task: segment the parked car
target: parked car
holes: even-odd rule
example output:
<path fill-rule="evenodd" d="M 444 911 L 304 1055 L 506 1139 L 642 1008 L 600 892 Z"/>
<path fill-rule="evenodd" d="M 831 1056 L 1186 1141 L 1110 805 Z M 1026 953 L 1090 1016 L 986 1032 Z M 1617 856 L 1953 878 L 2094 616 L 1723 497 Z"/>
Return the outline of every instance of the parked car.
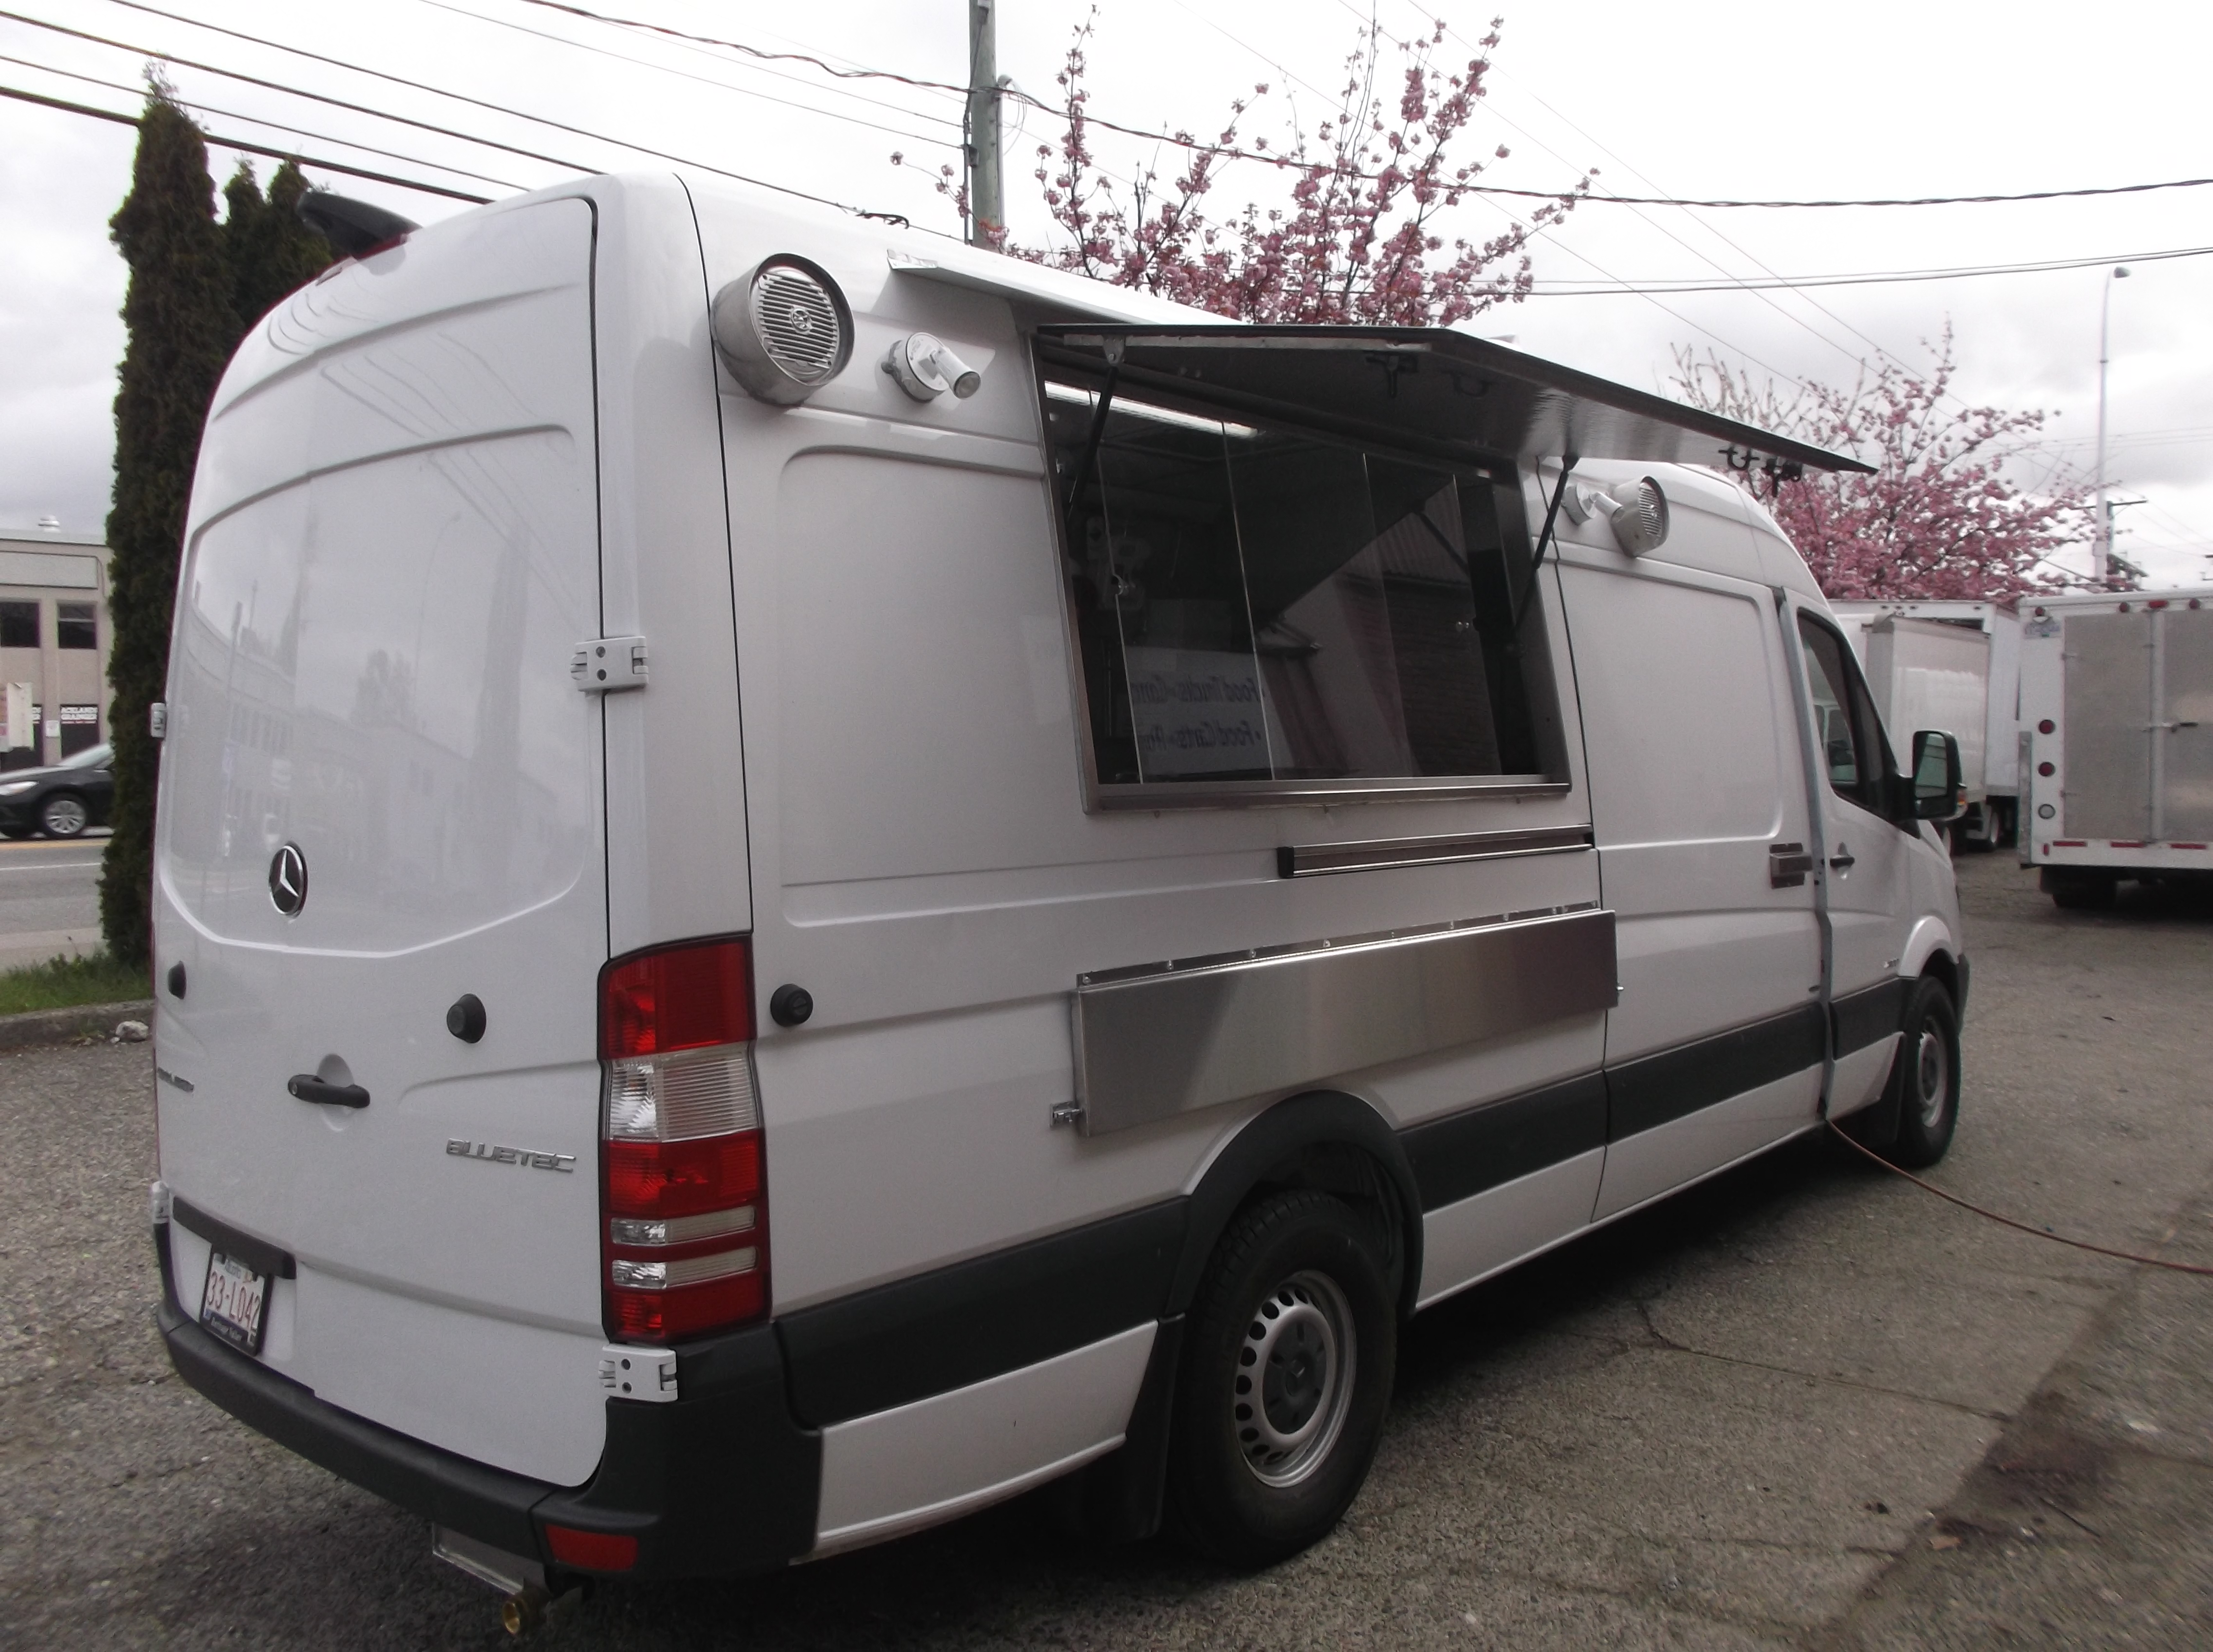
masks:
<path fill-rule="evenodd" d="M 112 747 L 103 743 L 75 753 L 54 765 L 0 774 L 0 835 L 20 839 L 40 832 L 52 838 L 75 838 L 90 826 L 107 824 L 113 802 Z"/>
<path fill-rule="evenodd" d="M 914 233 L 666 178 L 598 178 L 462 214 L 331 271 L 253 330 L 213 398 L 191 507 L 170 666 L 154 883 L 162 1332 L 184 1380 L 257 1429 L 434 1521 L 436 1551 L 529 1603 L 581 1573 L 633 1578 L 762 1570 L 900 1536 L 1056 1479 L 1100 1539 L 1174 1530 L 1234 1565 L 1266 1564 L 1330 1531 L 1369 1470 L 1408 1314 L 1836 1117 L 1905 1163 L 1932 1162 L 1954 1129 L 1968 960 L 1941 822 L 1957 810 L 1957 741 L 1919 733 L 1903 771 L 1817 584 L 1769 515 L 1708 465 L 1855 463 L 1452 331 L 1247 326 Z"/>

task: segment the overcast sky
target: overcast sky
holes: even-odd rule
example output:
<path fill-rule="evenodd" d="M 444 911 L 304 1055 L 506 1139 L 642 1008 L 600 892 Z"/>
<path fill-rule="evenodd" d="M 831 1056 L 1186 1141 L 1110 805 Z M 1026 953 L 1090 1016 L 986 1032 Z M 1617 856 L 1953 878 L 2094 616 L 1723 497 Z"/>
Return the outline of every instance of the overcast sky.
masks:
<path fill-rule="evenodd" d="M 1509 147 L 1485 181 L 1555 189 L 1595 166 L 1600 186 L 1624 194 L 1813 198 L 2010 192 L 2213 176 L 2213 131 L 2203 115 L 2213 7 L 2177 4 L 1880 3 L 1742 9 L 1558 1 L 1509 9 L 1489 98 L 1466 152 Z M 185 58 L 555 157 L 550 163 L 365 117 L 178 64 L 168 72 L 208 131 L 492 196 L 557 181 L 568 170 L 664 168 L 652 155 L 370 78 L 373 69 L 672 155 L 955 231 L 924 170 L 955 158 L 958 100 L 874 80 L 835 80 L 797 63 L 763 66 L 513 0 L 379 0 L 339 8 L 238 0 L 164 0 L 164 9 L 337 60 L 320 64 L 106 0 L 26 0 L 29 15 L 122 43 L 121 50 L 0 19 L 0 85 L 122 111 L 149 52 Z M 2134 261 L 2134 255 L 2213 245 L 2213 187 L 2085 200 L 1972 206 L 1772 211 L 1585 206 L 1532 247 L 1539 282 L 1740 280 L 2131 256 L 2132 277 L 2112 286 L 2109 479 L 2126 508 L 2117 546 L 2165 584 L 2213 577 L 2213 258 Z M 1762 378 L 1848 383 L 1881 351 L 1919 366 L 1948 320 L 1955 331 L 1963 401 L 2051 411 L 2046 441 L 2024 480 L 2093 472 L 2102 265 L 2067 271 L 1783 292 L 1541 296 L 1479 317 L 1472 329 L 1643 388 L 1665 389 L 1675 348 L 1711 349 Z M 123 271 L 105 227 L 127 186 L 133 131 L 79 116 L 0 101 L 0 529 L 58 516 L 65 533 L 98 534 L 107 507 Z M 1265 80 L 1274 88 L 1244 127 L 1277 138 L 1326 110 L 1369 8 L 1349 0 L 1100 0 L 1090 58 L 1094 112 L 1135 127 L 1218 130 L 1228 100 Z M 966 80 L 962 0 L 819 0 L 808 6 L 597 0 L 594 10 L 930 80 Z M 1086 0 L 1002 0 L 1000 71 L 1046 100 Z M 1009 113 L 1009 215 L 1019 239 L 1046 236 L 1030 157 L 1058 128 L 1037 110 Z M 325 174 L 333 186 L 429 222 L 464 204 Z M 1266 168 L 1233 166 L 1216 200 L 1274 199 L 1281 180 Z M 1452 4 L 1445 54 L 1466 59 L 1491 8 Z M 1390 38 L 1422 31 L 1435 9 L 1378 0 L 1375 20 Z M 1101 162 L 1124 176 L 1157 154 L 1148 143 L 1099 134 Z M 1505 223 L 1499 207 L 1471 203 L 1447 230 L 1484 239 Z"/>

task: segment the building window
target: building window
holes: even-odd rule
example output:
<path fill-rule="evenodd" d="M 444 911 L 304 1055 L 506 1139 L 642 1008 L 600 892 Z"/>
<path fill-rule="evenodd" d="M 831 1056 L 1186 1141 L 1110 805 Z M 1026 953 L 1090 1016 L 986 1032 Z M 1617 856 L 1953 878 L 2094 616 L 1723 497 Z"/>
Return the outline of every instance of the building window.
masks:
<path fill-rule="evenodd" d="M 94 605 L 88 603 L 61 602 L 57 604 L 57 647 L 61 649 L 96 649 L 98 645 Z"/>
<path fill-rule="evenodd" d="M 0 602 L 0 648 L 19 648 L 35 649 L 40 646 L 39 602 L 34 601 L 9 600 Z"/>

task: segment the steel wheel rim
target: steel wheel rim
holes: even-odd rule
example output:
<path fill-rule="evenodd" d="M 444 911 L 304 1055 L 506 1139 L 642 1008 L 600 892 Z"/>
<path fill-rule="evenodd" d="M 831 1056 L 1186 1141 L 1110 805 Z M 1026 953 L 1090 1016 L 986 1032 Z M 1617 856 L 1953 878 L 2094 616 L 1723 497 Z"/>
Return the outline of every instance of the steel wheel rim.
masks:
<path fill-rule="evenodd" d="M 1948 1106 L 1950 1077 L 1948 1044 L 1942 1029 L 1930 1022 L 1921 1030 L 1917 1052 L 1917 1090 L 1921 1121 L 1925 1129 L 1933 1129 L 1940 1123 Z"/>
<path fill-rule="evenodd" d="M 43 820 L 49 829 L 61 835 L 74 835 L 83 829 L 87 820 L 87 813 L 82 802 L 70 796 L 49 801 L 43 812 Z"/>
<path fill-rule="evenodd" d="M 1295 1484 L 1313 1473 L 1333 1449 L 1349 1411 L 1356 1360 L 1356 1338 L 1349 1301 L 1338 1284 L 1325 1274 L 1304 1270 L 1283 1280 L 1257 1305 L 1241 1345 L 1230 1404 L 1232 1423 L 1246 1464 L 1259 1480 L 1272 1488 Z"/>

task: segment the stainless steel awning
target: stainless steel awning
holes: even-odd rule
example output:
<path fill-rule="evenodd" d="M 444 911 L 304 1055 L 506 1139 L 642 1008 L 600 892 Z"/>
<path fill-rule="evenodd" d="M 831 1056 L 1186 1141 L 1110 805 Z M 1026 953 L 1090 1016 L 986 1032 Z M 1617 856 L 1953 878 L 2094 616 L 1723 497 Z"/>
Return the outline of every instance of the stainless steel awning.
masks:
<path fill-rule="evenodd" d="M 1090 322 L 1039 326 L 1034 332 L 1041 360 L 1103 373 L 1113 366 L 1120 391 L 1180 396 L 1255 418 L 1283 419 L 1363 440 L 1423 448 L 1464 459 L 1561 457 L 1683 463 L 1740 469 L 1759 462 L 1850 472 L 1873 469 L 1856 460 L 1606 381 L 1463 333 L 1444 329 L 1259 325 L 1108 326 Z"/>

